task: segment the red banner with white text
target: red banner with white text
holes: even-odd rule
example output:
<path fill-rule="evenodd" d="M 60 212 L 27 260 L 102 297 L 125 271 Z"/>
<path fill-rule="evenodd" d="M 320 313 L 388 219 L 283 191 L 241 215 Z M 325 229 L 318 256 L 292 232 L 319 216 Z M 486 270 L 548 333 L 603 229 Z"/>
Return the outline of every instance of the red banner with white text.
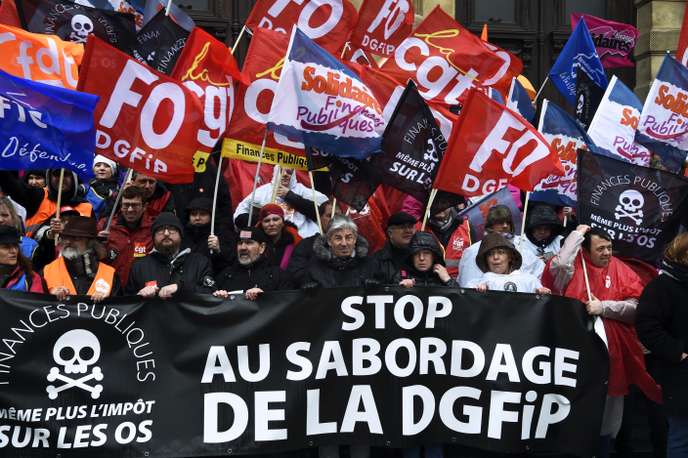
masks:
<path fill-rule="evenodd" d="M 550 175 L 563 175 L 563 168 L 556 152 L 542 135 L 517 113 L 501 105 L 479 90 L 473 88 L 467 96 L 466 101 L 452 132 L 447 149 L 433 186 L 439 189 L 468 197 L 491 193 L 510 183 L 522 190 L 529 191 L 543 179 Z"/>
<path fill-rule="evenodd" d="M 94 115 L 96 123 L 96 154 L 102 154 L 125 166 L 168 183 L 189 183 L 193 181 L 194 168 L 192 161 L 194 154 L 202 145 L 198 139 L 201 135 L 203 116 L 203 108 L 198 98 L 176 80 L 142 64 L 96 37 L 90 35 L 82 65 L 78 90 L 101 96 Z"/>
<path fill-rule="evenodd" d="M 357 21 L 357 10 L 349 0 L 302 0 L 298 1 L 272 0 L 257 0 L 245 24 L 254 34 L 258 28 L 267 28 L 289 36 L 293 27 L 296 26 L 310 38 L 331 53 L 337 53 L 348 39 Z"/>
<path fill-rule="evenodd" d="M 382 69 L 398 81 L 406 81 L 409 77 L 414 79 L 422 96 L 427 100 L 450 105 L 457 105 L 467 95 L 466 91 L 475 85 L 479 85 L 496 88 L 504 95 L 508 94 L 512 78 L 521 74 L 523 63 L 513 55 L 482 40 L 463 27 L 438 6 L 430 13 L 408 38 L 397 47 L 394 55 L 385 62 Z"/>
<path fill-rule="evenodd" d="M 394 53 L 397 46 L 413 31 L 414 9 L 411 0 L 364 0 L 359 12 L 358 22 L 351 36 L 352 45 L 374 54 L 387 57 Z"/>

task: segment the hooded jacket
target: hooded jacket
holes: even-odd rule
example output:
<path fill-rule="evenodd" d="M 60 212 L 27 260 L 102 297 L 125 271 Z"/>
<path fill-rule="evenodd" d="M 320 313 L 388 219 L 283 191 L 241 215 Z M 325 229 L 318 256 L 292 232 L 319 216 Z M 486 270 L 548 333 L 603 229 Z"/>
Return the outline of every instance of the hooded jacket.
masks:
<path fill-rule="evenodd" d="M 303 238 L 309 237 L 320 232 L 317 223 L 295 208 L 294 212 L 285 215 L 285 220 L 290 221 L 297 227 L 299 235 Z M 276 167 L 273 172 L 271 183 L 259 186 L 256 190 L 253 205 L 260 208 L 272 201 L 273 189 L 279 178 Z M 291 176 L 289 187 L 290 192 L 297 196 L 310 202 L 312 207 L 313 197 L 313 191 L 297 181 L 296 173 L 294 172 Z M 250 192 L 239 204 L 235 210 L 233 218 L 237 226 L 241 226 L 248 225 L 248 219 L 244 222 L 238 221 L 240 216 L 249 214 L 250 206 L 252 196 Z M 328 200 L 327 196 L 321 193 L 316 191 L 315 196 L 318 207 Z M 288 195 L 283 198 L 277 197 L 277 203 L 282 203 L 289 204 L 289 200 Z M 290 205 L 293 207 L 298 207 L 298 205 Z M 257 216 L 255 210 L 253 216 Z"/>
<path fill-rule="evenodd" d="M 553 207 L 545 204 L 541 204 L 534 207 L 528 214 L 528 221 L 526 229 L 526 237 L 521 246 L 532 254 L 546 261 L 554 255 L 559 252 L 563 238 L 562 235 L 564 228 L 559 219 Z M 539 226 L 549 226 L 552 231 L 551 235 L 544 240 L 538 241 L 534 238 L 533 233 L 534 229 Z"/>
<path fill-rule="evenodd" d="M 360 234 L 356 241 L 353 257 L 343 258 L 334 257 L 324 236 L 318 235 L 313 244 L 313 250 L 314 256 L 303 277 L 301 287 L 321 286 L 326 288 L 343 287 L 353 287 L 364 286 L 367 280 L 373 277 L 374 264 L 368 256 L 368 243 Z"/>
<path fill-rule="evenodd" d="M 499 233 L 488 233 L 483 239 L 476 257 L 476 263 L 482 272 L 484 273 L 489 271 L 489 266 L 487 260 L 488 253 L 493 249 L 502 248 L 511 251 L 511 270 L 518 270 L 521 266 L 523 261 L 521 255 L 511 242 Z"/>
<path fill-rule="evenodd" d="M 439 264 L 446 266 L 443 247 L 439 243 L 435 236 L 427 232 L 417 232 L 413 237 L 409 245 L 409 253 L 406 262 L 406 266 L 401 269 L 395 277 L 386 282 L 393 285 L 397 285 L 401 280 L 411 278 L 415 280 L 415 286 L 455 286 L 454 280 L 450 278 L 447 282 L 443 282 L 434 271 L 434 265 Z M 415 268 L 413 261 L 413 256 L 423 250 L 429 250 L 433 255 L 433 266 L 426 271 L 421 271 Z"/>

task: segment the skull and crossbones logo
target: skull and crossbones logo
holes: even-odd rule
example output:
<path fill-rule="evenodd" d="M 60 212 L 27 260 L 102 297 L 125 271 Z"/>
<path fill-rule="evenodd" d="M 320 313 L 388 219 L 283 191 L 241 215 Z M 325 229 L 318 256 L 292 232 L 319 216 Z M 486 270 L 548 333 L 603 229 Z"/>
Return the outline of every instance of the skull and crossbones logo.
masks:
<path fill-rule="evenodd" d="M 615 207 L 615 211 L 614 215 L 617 220 L 623 218 L 629 218 L 633 220 L 636 225 L 641 225 L 643 220 L 644 214 L 642 209 L 644 205 L 644 197 L 639 191 L 633 190 L 626 190 L 619 195 L 619 204 Z"/>
<path fill-rule="evenodd" d="M 47 377 L 48 382 L 62 381 L 63 385 L 57 386 L 51 384 L 46 387 L 49 399 L 53 400 L 57 398 L 60 392 L 73 388 L 79 388 L 90 393 L 92 399 L 98 399 L 103 389 L 102 384 L 97 384 L 92 386 L 87 383 L 92 380 L 103 381 L 103 374 L 100 367 L 94 365 L 100 357 L 101 347 L 98 339 L 92 332 L 82 329 L 74 329 L 63 334 L 56 342 L 53 348 L 53 359 L 59 367 L 55 366 L 51 368 Z M 75 379 L 67 374 L 76 374 Z M 80 377 L 79 374 L 87 374 Z"/>
<path fill-rule="evenodd" d="M 94 28 L 93 23 L 90 18 L 86 16 L 81 14 L 74 15 L 71 20 L 71 25 L 73 32 L 69 35 L 70 40 L 79 43 L 86 43 L 88 35 L 93 32 Z"/>
<path fill-rule="evenodd" d="M 438 162 L 439 161 L 439 157 L 435 144 L 432 139 L 428 139 L 427 142 L 427 147 L 423 157 L 424 161 L 434 162 Z"/>

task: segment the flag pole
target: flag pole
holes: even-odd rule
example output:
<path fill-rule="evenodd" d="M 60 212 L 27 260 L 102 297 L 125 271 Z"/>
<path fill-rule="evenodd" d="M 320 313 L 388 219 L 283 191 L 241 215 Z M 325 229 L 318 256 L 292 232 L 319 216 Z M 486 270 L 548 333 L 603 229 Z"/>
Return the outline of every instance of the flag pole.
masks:
<path fill-rule="evenodd" d="M 166 7 L 165 14 L 165 16 L 169 16 L 171 8 L 172 2 L 172 0 L 168 0 Z"/>
<path fill-rule="evenodd" d="M 421 231 L 424 231 L 431 209 L 432 204 L 435 198 L 438 191 L 438 189 L 434 187 L 431 191 L 428 201 L 426 209 L 424 215 L 421 227 Z"/>
<path fill-rule="evenodd" d="M 534 99 L 533 99 L 532 103 L 536 105 L 540 95 L 546 85 L 549 80 L 549 76 L 547 76 L 540 87 L 536 94 Z"/>
<path fill-rule="evenodd" d="M 216 212 L 217 201 L 219 186 L 220 177 L 222 173 L 223 158 L 222 149 L 220 147 L 220 157 L 218 161 L 217 168 L 214 191 L 213 196 L 211 216 L 211 222 L 210 235 L 215 235 L 214 230 L 215 226 Z M 239 43 L 245 31 L 245 24 L 241 29 L 240 33 L 230 51 L 233 56 L 235 50 Z"/>
<path fill-rule="evenodd" d="M 342 60 L 343 59 L 346 52 L 349 48 L 350 46 L 350 42 L 347 41 L 344 45 L 342 51 L 340 55 L 340 60 Z"/>
<path fill-rule="evenodd" d="M 239 34 L 234 44 L 231 49 L 231 54 L 233 55 L 237 47 L 242 39 L 244 34 L 246 30 L 246 26 L 244 24 L 241 29 Z"/>
<path fill-rule="evenodd" d="M 249 208 L 249 213 L 248 224 L 250 227 L 252 218 L 256 190 L 259 177 L 259 173 L 262 162 L 268 131 L 266 128 L 262 142 L 255 174 Z"/>
<path fill-rule="evenodd" d="M 527 213 L 529 204 L 530 192 L 526 192 L 526 197 L 524 205 L 522 220 L 521 225 L 521 236 L 520 234 L 521 239 L 525 239 L 525 232 Z"/>
<path fill-rule="evenodd" d="M 316 216 L 317 222 L 321 235 L 324 235 L 319 211 L 319 207 L 317 202 L 316 193 L 314 182 L 313 172 L 309 170 L 308 172 L 311 183 L 311 186 L 313 198 L 313 202 L 315 209 Z"/>
<path fill-rule="evenodd" d="M 56 202 L 56 207 L 55 218 L 59 220 L 60 218 L 60 213 L 62 197 L 62 190 L 64 178 L 64 173 L 65 169 L 61 167 L 60 172 Z M 55 234 L 54 242 L 57 246 L 59 238 L 59 234 Z M 73 183 L 73 186 L 76 187 L 78 183 Z"/>
<path fill-rule="evenodd" d="M 335 215 L 336 208 L 337 202 L 337 198 L 335 197 L 333 197 L 332 204 L 332 206 L 330 218 L 333 218 Z"/>
<path fill-rule="evenodd" d="M 112 209 L 108 218 L 106 226 L 104 230 L 107 232 L 109 232 L 113 218 L 121 199 L 124 189 L 126 185 L 130 181 L 133 174 L 133 169 L 129 169 L 126 175 L 122 185 L 119 189 L 114 205 Z"/>
<path fill-rule="evenodd" d="M 582 252 L 582 250 L 580 254 L 581 256 L 581 261 L 583 269 L 584 277 L 588 299 L 589 302 L 592 301 L 592 295 L 590 287 L 589 277 L 588 274 L 585 260 Z"/>
<path fill-rule="evenodd" d="M 282 167 L 278 165 L 276 165 L 277 171 L 277 178 L 273 184 L 271 200 L 270 202 L 272 203 L 276 202 L 277 196 L 278 186 L 281 185 L 282 173 Z"/>

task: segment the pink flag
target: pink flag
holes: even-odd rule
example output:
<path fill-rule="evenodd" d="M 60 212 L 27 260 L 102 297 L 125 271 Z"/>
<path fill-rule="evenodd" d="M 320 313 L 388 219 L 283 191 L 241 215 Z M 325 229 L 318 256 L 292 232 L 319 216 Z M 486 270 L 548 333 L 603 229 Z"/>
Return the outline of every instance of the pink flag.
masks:
<path fill-rule="evenodd" d="M 573 31 L 580 19 L 584 18 L 595 45 L 598 54 L 602 63 L 605 68 L 628 67 L 633 67 L 635 64 L 630 58 L 636 45 L 639 35 L 639 31 L 632 25 L 609 20 L 590 15 L 577 13 L 572 13 L 571 18 L 571 26 Z"/>

